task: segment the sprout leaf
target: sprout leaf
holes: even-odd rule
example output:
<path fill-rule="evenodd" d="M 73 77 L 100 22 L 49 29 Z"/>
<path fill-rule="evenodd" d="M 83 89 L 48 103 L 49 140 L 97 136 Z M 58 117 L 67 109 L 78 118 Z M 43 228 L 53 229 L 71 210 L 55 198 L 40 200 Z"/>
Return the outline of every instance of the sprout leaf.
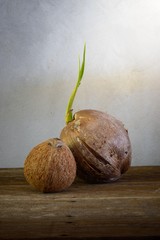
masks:
<path fill-rule="evenodd" d="M 66 110 L 65 119 L 66 124 L 69 124 L 67 123 L 73 120 L 73 116 L 72 111 L 73 111 L 72 107 L 75 96 L 77 92 L 78 88 L 80 84 L 84 73 L 85 63 L 85 59 L 86 47 L 86 43 L 84 46 L 83 57 L 82 65 L 80 62 L 80 57 L 79 60 L 79 66 L 78 77 L 76 85 L 72 92 L 70 97 L 68 103 Z"/>

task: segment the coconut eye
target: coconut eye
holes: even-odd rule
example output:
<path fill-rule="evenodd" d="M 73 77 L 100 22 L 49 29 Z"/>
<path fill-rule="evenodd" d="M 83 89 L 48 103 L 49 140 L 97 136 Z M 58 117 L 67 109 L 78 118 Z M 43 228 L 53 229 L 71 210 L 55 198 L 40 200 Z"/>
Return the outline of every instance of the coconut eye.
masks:
<path fill-rule="evenodd" d="M 60 148 L 64 145 L 62 144 L 64 143 L 58 142 L 55 147 L 58 148 Z"/>

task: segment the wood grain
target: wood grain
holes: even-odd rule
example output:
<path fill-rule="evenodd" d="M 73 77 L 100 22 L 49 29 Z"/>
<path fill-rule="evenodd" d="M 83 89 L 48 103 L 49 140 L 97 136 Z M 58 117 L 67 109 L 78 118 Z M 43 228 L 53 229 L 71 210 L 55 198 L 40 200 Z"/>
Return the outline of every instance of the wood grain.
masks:
<path fill-rule="evenodd" d="M 0 239 L 24 239 L 114 239 L 158 239 L 160 236 L 160 166 L 152 167 L 131 167 L 129 171 L 117 182 L 106 184 L 89 184 L 77 178 L 70 188 L 66 192 L 47 194 L 41 193 L 37 191 L 29 185 L 27 183 L 23 175 L 23 169 L 0 169 Z"/>

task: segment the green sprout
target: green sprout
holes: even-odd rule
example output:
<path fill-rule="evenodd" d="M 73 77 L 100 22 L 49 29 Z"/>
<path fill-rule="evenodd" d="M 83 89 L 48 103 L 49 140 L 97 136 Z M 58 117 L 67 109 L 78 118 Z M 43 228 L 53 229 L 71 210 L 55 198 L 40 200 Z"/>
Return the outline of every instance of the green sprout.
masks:
<path fill-rule="evenodd" d="M 73 120 L 73 116 L 72 111 L 73 111 L 72 107 L 74 99 L 76 95 L 77 91 L 82 79 L 84 73 L 85 61 L 86 45 L 85 43 L 84 47 L 83 56 L 83 60 L 81 65 L 80 61 L 80 57 L 79 60 L 79 64 L 78 77 L 75 87 L 72 92 L 68 102 L 67 109 L 66 107 L 65 120 L 66 124 L 69 124 L 67 123 Z"/>

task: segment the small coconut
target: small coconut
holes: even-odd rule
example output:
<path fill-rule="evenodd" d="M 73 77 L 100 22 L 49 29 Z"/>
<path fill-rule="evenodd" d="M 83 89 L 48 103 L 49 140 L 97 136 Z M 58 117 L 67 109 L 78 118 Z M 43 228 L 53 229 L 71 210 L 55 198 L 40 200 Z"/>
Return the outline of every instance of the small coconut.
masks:
<path fill-rule="evenodd" d="M 37 189 L 43 192 L 59 192 L 64 190 L 68 188 L 73 182 L 75 178 L 76 174 L 76 163 L 73 155 L 68 146 L 59 139 L 53 138 L 39 144 L 33 148 L 27 157 L 24 163 L 24 175 L 29 184 L 33 185 Z"/>
<path fill-rule="evenodd" d="M 128 169 L 131 163 L 131 145 L 127 130 L 125 128 L 122 122 L 118 120 L 114 117 L 106 113 L 100 111 L 94 110 L 82 110 L 74 114 L 73 120 L 69 122 L 63 129 L 61 133 L 60 137 L 69 147 L 73 153 L 74 156 L 77 163 L 77 172 L 79 176 L 90 182 L 97 183 L 111 182 L 116 180 L 120 178 L 121 174 L 125 173 Z"/>

